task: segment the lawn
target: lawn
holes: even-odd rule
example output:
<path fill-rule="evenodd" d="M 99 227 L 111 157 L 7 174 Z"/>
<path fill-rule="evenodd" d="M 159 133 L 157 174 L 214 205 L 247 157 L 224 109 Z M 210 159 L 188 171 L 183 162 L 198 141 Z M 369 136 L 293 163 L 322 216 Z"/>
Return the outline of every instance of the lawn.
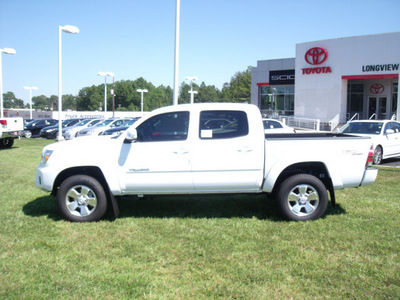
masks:
<path fill-rule="evenodd" d="M 326 217 L 319 220 L 301 223 L 281 221 L 272 199 L 262 195 L 153 197 L 144 199 L 129 197 L 120 200 L 121 216 L 116 219 L 109 215 L 105 220 L 94 223 L 70 223 L 60 217 L 53 197 L 35 187 L 35 169 L 39 162 L 42 147 L 52 141 L 37 139 L 22 139 L 16 141 L 13 148 L 0 150 L 0 299 L 134 299 L 178 299 L 211 298 L 272 299 L 277 298 L 298 299 L 333 298 L 381 299 L 400 298 L 400 169 L 380 167 L 377 181 L 373 185 L 354 189 L 347 189 L 337 192 L 337 207 L 329 207 Z"/>

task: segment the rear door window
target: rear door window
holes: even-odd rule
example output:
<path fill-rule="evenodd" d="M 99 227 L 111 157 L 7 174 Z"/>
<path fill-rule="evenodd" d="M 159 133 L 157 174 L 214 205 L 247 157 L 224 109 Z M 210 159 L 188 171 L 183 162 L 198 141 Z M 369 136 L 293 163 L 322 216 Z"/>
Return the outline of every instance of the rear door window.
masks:
<path fill-rule="evenodd" d="M 200 115 L 200 131 L 199 133 L 200 139 L 222 139 L 239 137 L 248 135 L 249 130 L 248 127 L 248 121 L 246 113 L 242 111 L 203 111 Z"/>

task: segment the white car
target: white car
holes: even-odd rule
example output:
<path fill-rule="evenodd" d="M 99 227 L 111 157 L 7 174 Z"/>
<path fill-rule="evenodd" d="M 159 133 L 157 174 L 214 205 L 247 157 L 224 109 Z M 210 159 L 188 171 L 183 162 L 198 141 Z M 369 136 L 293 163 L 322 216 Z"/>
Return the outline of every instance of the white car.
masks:
<path fill-rule="evenodd" d="M 277 120 L 273 119 L 263 119 L 264 130 L 265 134 L 276 133 L 296 133 L 295 129 L 290 127 L 283 123 Z"/>
<path fill-rule="evenodd" d="M 103 121 L 104 122 L 99 123 L 94 126 L 82 129 L 77 133 L 77 137 L 84 136 L 90 136 L 101 135 L 105 130 L 123 125 L 128 119 L 112 118 L 108 119 Z"/>
<path fill-rule="evenodd" d="M 82 130 L 82 129 L 94 126 L 103 120 L 104 119 L 87 119 L 80 121 L 80 122 L 73 126 L 64 128 L 62 131 L 62 133 L 63 137 L 67 140 L 75 138 L 80 130 Z"/>
<path fill-rule="evenodd" d="M 393 157 L 400 156 L 400 122 L 389 120 L 360 120 L 356 121 L 352 121 L 348 123 L 340 129 L 339 133 L 352 134 L 362 136 L 367 136 L 371 137 L 374 147 L 374 159 L 373 163 L 377 165 L 381 163 L 382 159 L 385 159 Z"/>

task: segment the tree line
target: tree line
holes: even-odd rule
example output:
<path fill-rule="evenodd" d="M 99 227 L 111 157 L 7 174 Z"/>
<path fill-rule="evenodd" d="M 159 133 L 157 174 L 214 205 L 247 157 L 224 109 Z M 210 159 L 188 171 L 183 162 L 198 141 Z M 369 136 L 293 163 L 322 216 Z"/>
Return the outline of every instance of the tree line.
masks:
<path fill-rule="evenodd" d="M 141 94 L 135 90 L 140 89 L 147 89 L 148 93 L 144 93 L 144 98 L 143 105 L 144 111 L 150 111 L 157 108 L 173 104 L 173 91 L 171 87 L 162 85 L 157 87 L 141 77 L 134 80 L 126 80 L 116 81 L 114 87 L 112 83 L 107 83 L 107 111 L 113 110 L 113 96 L 110 92 L 114 89 L 115 111 L 139 111 L 141 108 Z M 193 83 L 193 90 L 198 92 L 194 97 L 195 103 L 206 102 L 250 102 L 251 86 L 251 66 L 244 71 L 235 73 L 231 80 L 223 85 L 221 91 L 213 85 L 207 85 L 203 82 L 200 84 Z M 89 111 L 104 110 L 104 83 L 100 85 L 82 88 L 77 95 L 63 95 L 63 110 Z M 32 108 L 46 111 L 58 109 L 58 96 L 54 95 L 48 97 L 44 95 L 32 97 Z M 16 98 L 13 92 L 8 92 L 3 95 L 3 108 L 29 108 L 29 104 L 24 104 L 23 100 Z M 180 86 L 178 100 L 178 104 L 190 103 L 190 84 L 183 82 Z"/>

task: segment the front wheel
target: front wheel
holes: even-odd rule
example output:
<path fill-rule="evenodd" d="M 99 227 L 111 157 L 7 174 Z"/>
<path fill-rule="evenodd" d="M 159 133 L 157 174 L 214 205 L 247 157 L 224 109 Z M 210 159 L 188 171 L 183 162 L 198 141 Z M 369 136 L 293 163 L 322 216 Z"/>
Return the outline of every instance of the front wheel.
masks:
<path fill-rule="evenodd" d="M 383 150 L 381 146 L 377 146 L 374 151 L 374 153 L 373 164 L 378 165 L 382 162 L 382 160 Z"/>
<path fill-rule="evenodd" d="M 314 176 L 306 174 L 299 174 L 288 178 L 280 186 L 277 196 L 278 206 L 284 218 L 288 220 L 299 221 L 315 220 L 324 215 L 328 205 L 328 196 L 326 187 L 319 179 Z"/>
<path fill-rule="evenodd" d="M 32 136 L 32 132 L 28 130 L 24 132 L 24 136 L 27 138 L 31 138 Z"/>
<path fill-rule="evenodd" d="M 78 222 L 91 222 L 100 220 L 104 215 L 107 209 L 107 198 L 104 189 L 98 181 L 92 177 L 84 175 L 76 175 L 68 178 L 62 183 L 57 194 L 57 201 L 60 211 L 65 218 L 71 221 Z"/>

